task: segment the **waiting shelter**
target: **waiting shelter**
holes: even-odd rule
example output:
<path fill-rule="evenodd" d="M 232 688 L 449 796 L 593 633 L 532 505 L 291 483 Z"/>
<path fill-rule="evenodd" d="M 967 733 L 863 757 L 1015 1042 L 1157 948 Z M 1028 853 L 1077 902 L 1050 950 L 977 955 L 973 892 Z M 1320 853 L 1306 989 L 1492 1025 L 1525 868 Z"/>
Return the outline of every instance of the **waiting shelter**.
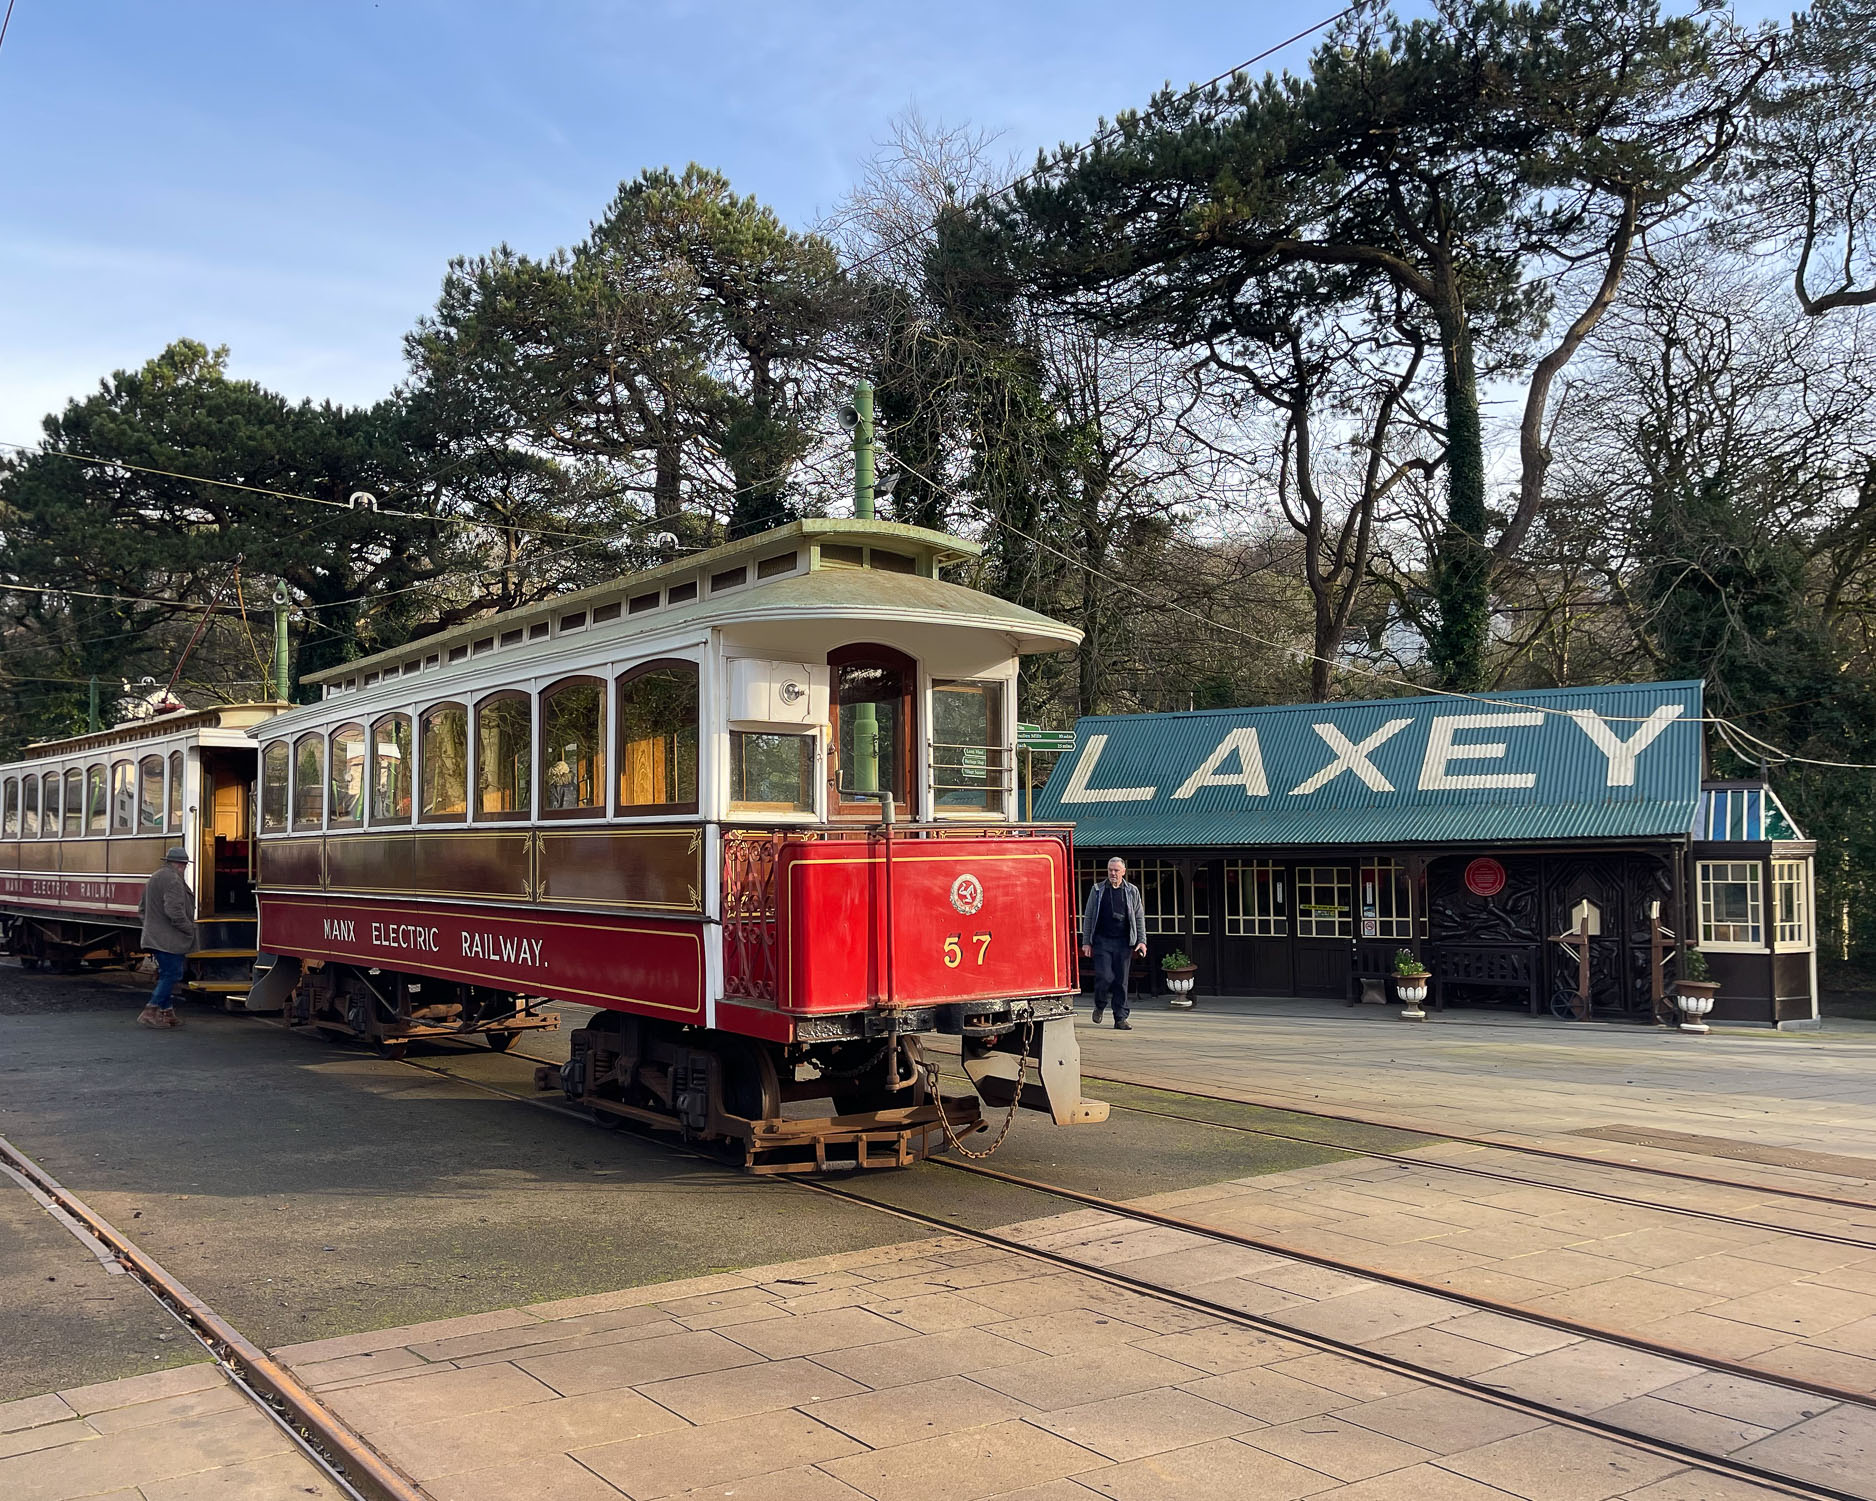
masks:
<path fill-rule="evenodd" d="M 1199 993 L 1383 999 L 1397 950 L 1410 949 L 1432 969 L 1435 1003 L 1507 1003 L 1574 1014 L 1582 985 L 1585 934 L 1592 1016 L 1646 1020 L 1657 1012 L 1655 976 L 1670 983 L 1683 934 L 1703 950 L 1720 988 L 1713 1019 L 1789 1027 L 1816 1025 L 1812 849 L 1765 783 L 1706 781 L 1701 683 L 1648 684 L 1085 718 L 1036 801 L 1035 817 L 1075 823 L 1079 900 L 1113 854 L 1125 856 L 1146 903 L 1150 977 L 1164 954 L 1181 949 L 1199 965 Z"/>

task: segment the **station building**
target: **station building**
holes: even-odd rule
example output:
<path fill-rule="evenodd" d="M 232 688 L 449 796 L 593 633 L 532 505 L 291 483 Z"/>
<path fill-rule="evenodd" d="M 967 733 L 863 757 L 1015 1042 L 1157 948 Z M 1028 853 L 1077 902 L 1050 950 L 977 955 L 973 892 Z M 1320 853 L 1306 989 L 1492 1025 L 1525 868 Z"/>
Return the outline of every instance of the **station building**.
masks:
<path fill-rule="evenodd" d="M 1501 1004 L 1574 1015 L 1582 979 L 1578 936 L 1587 928 L 1593 1016 L 1648 1021 L 1655 1013 L 1655 961 L 1685 937 L 1704 952 L 1720 989 L 1712 1019 L 1792 1028 L 1816 1025 L 1813 850 L 1765 783 L 1707 780 L 1701 684 L 1667 683 L 1085 718 L 1035 803 L 1036 818 L 1074 822 L 1080 895 L 1119 853 L 1144 896 L 1150 949 L 1137 983 L 1158 990 L 1161 956 L 1180 949 L 1197 963 L 1199 994 L 1385 999 L 1396 951 L 1410 948 L 1432 972 L 1434 1004 Z M 1676 974 L 1672 957 L 1659 967 L 1664 985 Z"/>

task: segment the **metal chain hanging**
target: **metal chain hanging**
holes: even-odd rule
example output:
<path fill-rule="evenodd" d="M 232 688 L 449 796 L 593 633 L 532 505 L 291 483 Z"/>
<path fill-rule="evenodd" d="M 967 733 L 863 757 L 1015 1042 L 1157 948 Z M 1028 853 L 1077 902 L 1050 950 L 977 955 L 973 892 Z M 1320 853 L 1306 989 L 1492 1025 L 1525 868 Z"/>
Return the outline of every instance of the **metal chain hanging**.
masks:
<path fill-rule="evenodd" d="M 1024 1039 L 1012 1098 L 1005 1119 L 988 1148 L 978 1151 L 967 1147 L 953 1129 L 945 1112 L 943 1098 L 940 1087 L 942 1076 L 936 1062 L 920 1062 L 927 1078 L 927 1087 L 937 1105 L 939 1122 L 950 1145 L 965 1157 L 979 1161 L 986 1160 L 995 1154 L 1007 1138 L 1019 1108 L 1022 1089 L 1026 1079 L 1034 1026 L 1033 1021 L 1025 1021 L 1023 1028 Z"/>

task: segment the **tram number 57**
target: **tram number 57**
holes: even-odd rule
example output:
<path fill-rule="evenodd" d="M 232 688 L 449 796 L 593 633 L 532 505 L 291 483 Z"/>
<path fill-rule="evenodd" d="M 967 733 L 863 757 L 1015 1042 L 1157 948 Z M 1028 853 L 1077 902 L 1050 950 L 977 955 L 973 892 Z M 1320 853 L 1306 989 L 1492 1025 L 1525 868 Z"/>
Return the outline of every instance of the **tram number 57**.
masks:
<path fill-rule="evenodd" d="M 964 935 L 954 933 L 946 937 L 943 947 L 943 956 L 946 967 L 956 969 L 964 960 Z M 975 963 L 980 966 L 984 963 L 988 948 L 992 939 L 991 931 L 971 934 L 968 941 L 976 946 Z"/>

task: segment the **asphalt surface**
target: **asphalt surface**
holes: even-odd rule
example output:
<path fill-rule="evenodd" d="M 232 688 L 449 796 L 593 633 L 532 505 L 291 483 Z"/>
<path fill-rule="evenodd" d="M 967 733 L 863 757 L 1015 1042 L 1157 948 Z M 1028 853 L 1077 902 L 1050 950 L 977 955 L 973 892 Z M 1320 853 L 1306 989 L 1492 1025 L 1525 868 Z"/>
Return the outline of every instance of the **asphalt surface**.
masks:
<path fill-rule="evenodd" d="M 134 1239 L 252 1339 L 269 1346 L 919 1238 L 928 1232 L 902 1219 L 697 1160 L 655 1138 L 614 1131 L 475 1088 L 476 1081 L 532 1097 L 532 1061 L 470 1045 L 414 1048 L 409 1056 L 449 1077 L 187 1002 L 184 1028 L 159 1034 L 133 1025 L 147 983 L 121 973 L 69 976 L 24 971 L 0 962 L 0 1132 Z M 0 1343 L 0 1399 L 124 1375 L 195 1355 L 148 1294 L 100 1271 L 93 1257 L 7 1179 L 0 1182 L 0 1301 L 10 1332 Z M 1063 1130 L 1027 1113 L 1016 1124 L 994 1165 L 1117 1199 L 1330 1160 L 1340 1154 L 1118 1111 L 1105 1126 Z M 929 1165 L 839 1181 L 879 1201 L 986 1227 L 1073 1208 L 1062 1200 Z M 1114 1086 L 1110 1096 L 1198 1114 L 1191 1100 Z M 529 1034 L 517 1048 L 562 1057 L 564 1034 Z M 1284 1128 L 1279 1113 L 1224 1108 Z M 1391 1145 L 1405 1138 L 1366 1132 L 1360 1144 Z"/>

